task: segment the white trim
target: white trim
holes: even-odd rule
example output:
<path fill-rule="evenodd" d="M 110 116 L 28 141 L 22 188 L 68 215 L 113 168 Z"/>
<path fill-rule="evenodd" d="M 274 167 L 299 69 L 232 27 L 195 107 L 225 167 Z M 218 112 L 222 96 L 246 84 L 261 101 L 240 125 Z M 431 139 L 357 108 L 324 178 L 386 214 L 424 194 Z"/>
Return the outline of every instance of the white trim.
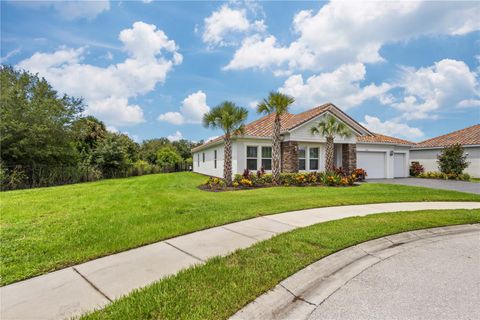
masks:
<path fill-rule="evenodd" d="M 417 147 L 413 146 L 411 150 L 413 151 L 418 150 L 436 150 L 443 149 L 448 146 L 430 147 Z M 462 148 L 480 147 L 480 145 L 478 144 L 476 145 L 462 145 L 461 144 Z"/>
<path fill-rule="evenodd" d="M 255 171 L 259 170 L 262 166 L 262 156 L 261 151 L 262 153 L 262 147 L 271 147 L 273 153 L 273 146 L 272 144 L 268 144 L 255 142 L 247 142 L 244 147 L 245 153 L 244 164 L 246 169 L 248 169 L 247 161 L 248 159 L 248 153 L 247 151 L 248 147 L 256 147 L 257 149 L 257 167 Z M 268 174 L 272 170 L 265 170 Z M 253 169 L 249 169 L 250 171 L 254 171 Z M 272 160 L 272 164 L 273 166 L 273 162 Z"/>
<path fill-rule="evenodd" d="M 380 145 L 386 145 L 397 146 L 401 146 L 406 147 L 413 148 L 414 145 L 406 144 L 401 144 L 385 142 L 368 142 L 358 141 L 355 143 L 359 144 L 363 144 Z"/>
<path fill-rule="evenodd" d="M 298 147 L 300 150 L 300 147 L 305 147 L 305 158 L 302 158 L 298 157 L 297 162 L 301 159 L 305 159 L 305 170 L 300 170 L 299 168 L 299 172 L 313 172 L 322 171 L 321 168 L 323 162 L 321 161 L 322 159 L 322 149 L 324 149 L 321 144 L 312 145 L 304 144 L 300 144 L 299 142 Z M 318 158 L 315 159 L 318 160 L 318 168 L 315 170 L 311 170 L 310 167 L 310 149 L 313 148 L 318 148 Z"/>

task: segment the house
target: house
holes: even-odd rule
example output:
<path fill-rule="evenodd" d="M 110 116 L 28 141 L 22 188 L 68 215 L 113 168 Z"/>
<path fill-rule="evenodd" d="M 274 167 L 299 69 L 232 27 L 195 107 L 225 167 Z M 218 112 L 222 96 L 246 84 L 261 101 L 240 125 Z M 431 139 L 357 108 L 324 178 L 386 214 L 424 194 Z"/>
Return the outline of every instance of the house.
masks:
<path fill-rule="evenodd" d="M 455 144 L 461 144 L 464 149 L 464 153 L 467 155 L 467 159 L 470 163 L 466 170 L 464 171 L 474 177 L 480 177 L 480 124 L 479 124 L 437 137 L 423 141 L 415 145 L 410 151 L 410 157 L 411 161 L 417 161 L 424 166 L 426 171 L 439 171 L 437 161 L 437 157 L 443 148 Z"/>
<path fill-rule="evenodd" d="M 325 116 L 329 114 L 344 122 L 354 134 L 349 138 L 335 137 L 334 142 L 335 146 L 334 159 L 336 167 L 342 167 L 350 171 L 358 167 L 366 170 L 369 178 L 384 178 L 405 177 L 409 176 L 409 150 L 415 143 L 404 140 L 378 134 L 371 132 L 330 102 L 299 114 L 284 114 L 281 118 L 281 172 L 296 172 L 323 171 L 325 166 L 325 137 L 311 134 L 310 129 Z M 244 135 L 234 137 L 232 143 L 232 168 L 233 174 L 241 173 L 246 169 L 256 171 L 263 167 L 267 171 L 271 170 L 272 138 L 274 113 L 245 125 Z M 193 149 L 193 171 L 207 175 L 223 177 L 223 137 L 219 137 Z"/>

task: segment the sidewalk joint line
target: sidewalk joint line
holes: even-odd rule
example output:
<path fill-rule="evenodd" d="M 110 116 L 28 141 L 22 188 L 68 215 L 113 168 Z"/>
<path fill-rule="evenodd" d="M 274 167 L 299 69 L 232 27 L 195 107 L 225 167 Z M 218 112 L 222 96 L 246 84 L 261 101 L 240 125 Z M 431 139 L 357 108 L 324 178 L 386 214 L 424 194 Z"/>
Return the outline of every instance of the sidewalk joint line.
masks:
<path fill-rule="evenodd" d="M 104 293 L 94 284 L 87 278 L 82 274 L 74 267 L 72 267 L 73 270 L 89 284 L 93 289 L 99 293 L 104 297 L 110 302 L 114 301 L 111 299 Z"/>
<path fill-rule="evenodd" d="M 202 262 L 204 262 L 206 261 L 202 259 L 182 249 L 174 245 L 167 241 L 165 241 L 163 242 L 178 250 L 188 255 L 193 258 Z"/>
<path fill-rule="evenodd" d="M 316 306 L 317 306 L 316 304 L 309 301 L 301 297 L 296 295 L 290 290 L 281 283 L 279 285 L 283 288 L 289 293 L 293 296 L 294 296 L 296 300 L 299 300 L 311 305 Z"/>
<path fill-rule="evenodd" d="M 224 226 L 221 226 L 221 228 L 222 228 L 233 233 L 243 236 L 256 241 L 258 242 L 259 240 L 251 236 L 249 236 L 245 234 L 238 232 L 234 230 L 229 229 Z"/>
<path fill-rule="evenodd" d="M 275 219 L 273 219 L 268 216 L 262 216 L 259 218 L 262 218 L 272 221 L 276 222 L 292 227 L 296 229 L 296 228 L 300 228 L 297 226 L 293 225 L 280 221 L 279 221 Z"/>

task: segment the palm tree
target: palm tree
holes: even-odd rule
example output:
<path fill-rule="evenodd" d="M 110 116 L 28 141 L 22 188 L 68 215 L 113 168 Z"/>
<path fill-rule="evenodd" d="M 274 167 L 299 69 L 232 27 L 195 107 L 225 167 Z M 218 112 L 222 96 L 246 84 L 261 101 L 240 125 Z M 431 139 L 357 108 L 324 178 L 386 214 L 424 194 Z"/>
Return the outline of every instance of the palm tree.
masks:
<path fill-rule="evenodd" d="M 223 173 L 225 181 L 229 187 L 232 183 L 232 144 L 231 140 L 232 136 L 243 132 L 244 128 L 244 123 L 248 114 L 248 109 L 238 106 L 234 103 L 229 101 L 225 101 L 213 108 L 203 116 L 203 125 L 208 128 L 216 129 L 220 129 L 224 131 L 224 140 L 225 144 L 224 151 L 224 171 Z"/>
<path fill-rule="evenodd" d="M 332 115 L 328 114 L 319 122 L 318 122 L 316 126 L 311 128 L 311 134 L 318 134 L 326 137 L 326 154 L 325 169 L 327 172 L 334 170 L 334 139 L 335 135 L 342 137 L 349 137 L 353 134 L 345 123 L 338 120 Z"/>
<path fill-rule="evenodd" d="M 274 124 L 272 138 L 273 142 L 272 149 L 272 178 L 274 184 L 280 184 L 281 160 L 281 154 L 280 135 L 281 125 L 280 120 L 282 115 L 288 112 L 289 106 L 295 102 L 294 98 L 288 95 L 277 92 L 270 92 L 268 98 L 263 100 L 263 102 L 259 103 L 257 107 L 257 112 L 264 114 L 270 114 L 275 113 Z"/>

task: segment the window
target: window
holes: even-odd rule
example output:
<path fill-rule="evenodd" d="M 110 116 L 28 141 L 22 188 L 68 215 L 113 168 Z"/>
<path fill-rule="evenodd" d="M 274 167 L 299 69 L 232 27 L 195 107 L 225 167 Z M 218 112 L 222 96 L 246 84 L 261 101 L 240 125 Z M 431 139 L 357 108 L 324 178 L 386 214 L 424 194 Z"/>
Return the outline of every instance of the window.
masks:
<path fill-rule="evenodd" d="M 272 147 L 262 147 L 262 168 L 265 170 L 271 170 L 272 164 Z"/>
<path fill-rule="evenodd" d="M 309 147 L 309 170 L 318 170 L 319 168 L 319 148 L 317 147 L 313 148 L 312 146 L 310 149 Z"/>
<path fill-rule="evenodd" d="M 299 170 L 306 170 L 306 147 L 304 146 L 299 146 L 298 152 Z"/>
<path fill-rule="evenodd" d="M 200 164 L 200 155 L 198 152 L 197 157 L 197 165 L 199 168 Z"/>
<path fill-rule="evenodd" d="M 216 170 L 217 166 L 217 150 L 214 150 L 214 167 Z"/>
<path fill-rule="evenodd" d="M 202 153 L 202 162 L 205 163 L 205 153 Z"/>
<path fill-rule="evenodd" d="M 247 146 L 247 169 L 250 170 L 257 170 L 257 164 L 258 152 L 258 148 L 255 146 Z"/>

